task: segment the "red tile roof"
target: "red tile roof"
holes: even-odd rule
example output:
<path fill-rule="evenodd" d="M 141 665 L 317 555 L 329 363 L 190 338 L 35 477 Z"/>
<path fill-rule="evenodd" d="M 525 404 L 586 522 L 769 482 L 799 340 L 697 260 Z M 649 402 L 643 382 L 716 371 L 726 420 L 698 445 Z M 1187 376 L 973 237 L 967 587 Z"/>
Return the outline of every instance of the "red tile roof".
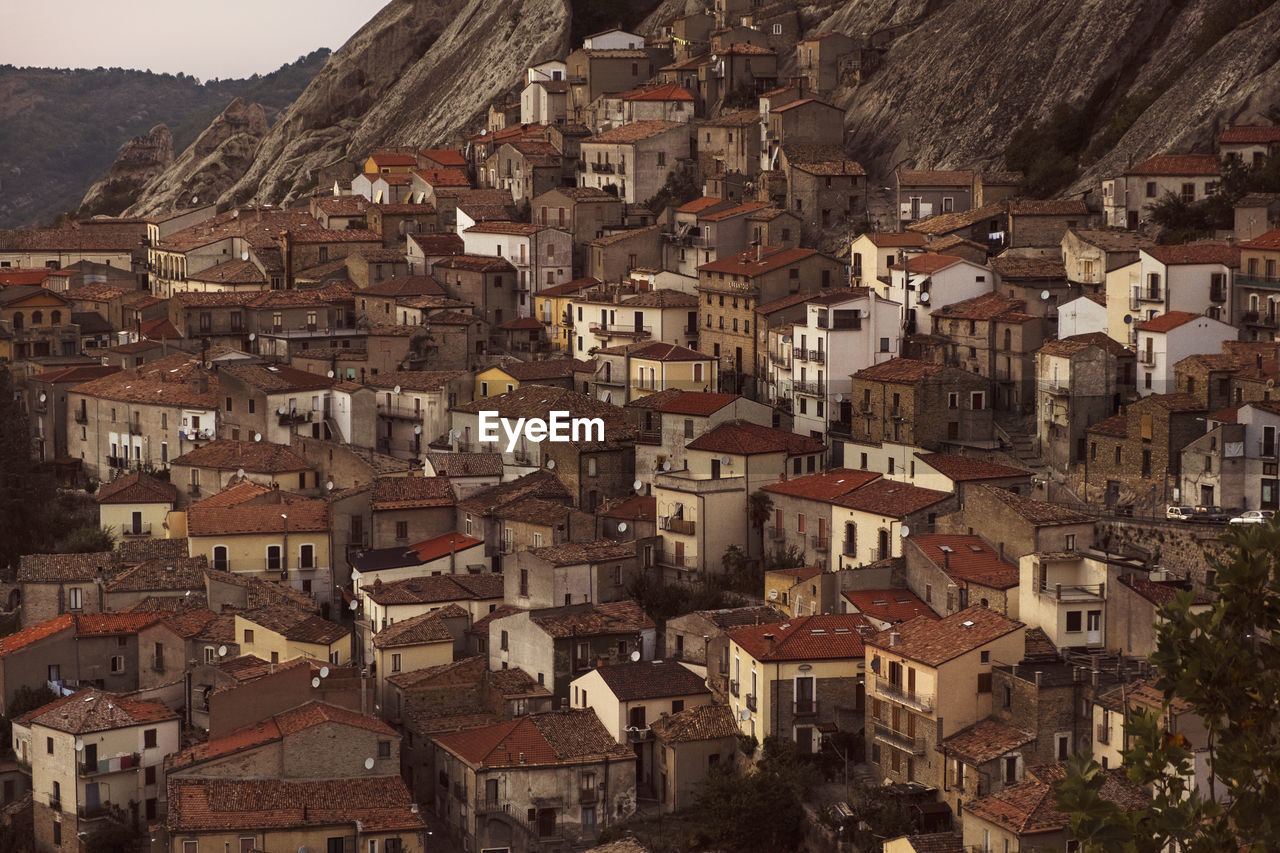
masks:
<path fill-rule="evenodd" d="M 948 756 L 956 757 L 973 766 L 980 766 L 1036 739 L 1034 734 L 995 719 L 987 719 L 974 724 L 944 739 L 941 745 L 941 751 Z"/>
<path fill-rule="evenodd" d="M 724 199 L 718 197 L 704 196 L 685 203 L 677 208 L 677 213 L 699 213 L 707 209 L 731 203 Z"/>
<path fill-rule="evenodd" d="M 1240 246 L 1217 241 L 1200 241 L 1186 244 L 1166 246 L 1150 246 L 1140 250 L 1165 265 L 1219 264 L 1235 268 L 1240 267 Z"/>
<path fill-rule="evenodd" d="M 907 589 L 883 589 L 881 590 L 846 590 L 842 592 L 843 597 L 856 607 L 858 612 L 882 622 L 896 623 L 905 621 L 921 616 L 937 618 L 929 606 Z"/>
<path fill-rule="evenodd" d="M 671 130 L 686 127 L 681 123 L 658 120 L 646 120 L 627 123 L 606 131 L 595 136 L 583 140 L 583 143 L 622 144 L 632 143 L 664 133 Z"/>
<path fill-rule="evenodd" d="M 353 829 L 358 822 L 364 832 L 425 831 L 425 822 L 416 809 L 403 780 L 398 775 L 320 780 L 207 778 L 170 777 L 168 781 L 168 810 L 165 824 L 172 833 L 256 831 L 311 827 L 341 826 Z"/>
<path fill-rule="evenodd" d="M 419 149 L 419 155 L 425 158 L 447 167 L 465 167 L 467 161 L 460 151 L 449 149 Z"/>
<path fill-rule="evenodd" d="M 883 248 L 914 247 L 924 246 L 925 241 L 924 235 L 913 232 L 868 232 L 861 236 L 868 238 L 875 246 Z"/>
<path fill-rule="evenodd" d="M 601 636 L 625 633 L 629 634 L 655 627 L 654 622 L 637 602 L 628 600 L 583 606 L 579 605 L 535 611 L 529 618 L 547 634 L 554 638 Z"/>
<path fill-rule="evenodd" d="M 975 487 L 1003 504 L 1011 511 L 1025 520 L 1035 525 L 1076 524 L 1093 523 L 1093 517 L 1066 506 L 1042 501 L 1001 488 L 987 484 L 979 484 Z"/>
<path fill-rule="evenodd" d="M 100 504 L 174 503 L 178 489 L 173 484 L 157 479 L 139 471 L 131 473 L 101 486 L 94 498 Z"/>
<path fill-rule="evenodd" d="M 918 170 L 899 168 L 896 173 L 899 185 L 904 186 L 954 186 L 967 187 L 972 186 L 974 174 L 973 170 Z"/>
<path fill-rule="evenodd" d="M 91 688 L 87 688 L 34 710 L 21 718 L 26 725 L 39 725 L 71 734 L 85 734 L 168 721 L 179 722 L 177 713 L 158 701 L 136 699 Z"/>
<path fill-rule="evenodd" d="M 403 604 L 442 604 L 450 602 L 481 601 L 503 598 L 503 579 L 501 574 L 458 574 L 408 578 L 387 584 L 376 578 L 373 584 L 362 584 L 361 591 L 379 605 L 388 606 Z"/>
<path fill-rule="evenodd" d="M 1142 331 L 1165 333 L 1197 319 L 1205 315 L 1182 311 L 1169 311 L 1154 318 L 1137 323 L 1135 328 Z"/>
<path fill-rule="evenodd" d="M 288 446 L 269 442 L 256 442 L 229 440 L 216 440 L 173 459 L 170 464 L 227 471 L 243 470 L 255 473 L 274 473 L 308 471 L 313 466 Z"/>
<path fill-rule="evenodd" d="M 720 424 L 688 444 L 687 449 L 735 455 L 754 455 L 775 453 L 798 454 L 825 452 L 825 445 L 821 439 L 770 428 L 743 421 L 734 421 Z"/>
<path fill-rule="evenodd" d="M 68 613 L 64 614 L 34 625 L 30 626 L 0 639 L 0 657 L 25 648 L 38 641 L 74 627 L 73 615 Z"/>
<path fill-rule="evenodd" d="M 949 318 L 984 321 L 998 320 L 1004 315 L 1023 312 L 1026 306 L 1025 300 L 1010 298 L 994 292 L 989 292 L 960 302 L 935 308 L 930 316 L 943 319 Z"/>
<path fill-rule="evenodd" d="M 443 619 L 459 616 L 465 619 L 468 612 L 455 605 L 451 604 L 444 608 L 415 616 L 386 626 L 373 637 L 373 646 L 378 649 L 441 644 L 447 643 L 452 645 L 454 638 Z"/>
<path fill-rule="evenodd" d="M 900 482 L 877 479 L 858 489 L 837 498 L 832 502 L 840 506 L 885 517 L 901 518 L 924 509 L 950 497 L 951 493 L 927 489 Z"/>
<path fill-rule="evenodd" d="M 747 277 L 752 277 L 764 274 L 807 259 L 818 254 L 817 250 L 801 248 L 785 248 L 766 246 L 756 250 L 748 250 L 698 267 L 699 272 L 725 273 Z"/>
<path fill-rule="evenodd" d="M 962 262 L 966 259 L 952 255 L 928 252 L 923 254 L 906 258 L 906 264 L 894 264 L 889 267 L 895 270 L 903 269 L 912 274 L 933 274 L 954 264 Z"/>
<path fill-rule="evenodd" d="M 241 482 L 188 508 L 188 532 L 192 536 L 227 535 L 296 532 L 328 532 L 330 523 L 328 503 L 321 499 L 309 499 L 278 490 L 270 490 L 249 482 Z"/>
<path fill-rule="evenodd" d="M 1242 125 L 1238 126 L 1229 126 L 1222 131 L 1219 137 L 1219 144 L 1271 144 L 1280 143 L 1280 125 Z"/>
<path fill-rule="evenodd" d="M 1019 584 L 1019 569 L 1015 564 L 1002 558 L 993 547 L 979 536 L 947 534 L 927 534 L 914 536 L 910 539 L 930 561 L 940 568 L 950 577 L 964 584 L 971 583 L 995 589 L 1011 589 Z"/>
<path fill-rule="evenodd" d="M 863 636 L 857 628 L 867 625 L 861 614 L 827 614 L 802 617 L 797 619 L 742 628 L 729 632 L 729 638 L 758 662 L 855 659 L 864 657 Z"/>
<path fill-rule="evenodd" d="M 490 726 L 451 733 L 435 739 L 437 745 L 457 755 L 464 761 L 476 767 L 508 767 L 522 765 L 545 766 L 603 761 L 607 757 L 613 760 L 634 759 L 635 755 L 629 748 L 618 744 L 604 727 L 594 712 L 588 709 L 572 709 L 533 715 Z"/>
<path fill-rule="evenodd" d="M 1153 581 L 1134 574 L 1128 574 L 1119 576 L 1119 582 L 1123 584 L 1145 599 L 1158 607 L 1173 602 L 1178 592 L 1192 590 L 1192 586 L 1188 583 L 1183 581 Z M 1196 592 L 1193 602 L 1197 604 L 1205 604 L 1210 603 L 1210 599 L 1202 593 Z"/>
<path fill-rule="evenodd" d="M 457 553 L 478 545 L 482 545 L 484 541 L 456 532 L 451 532 L 410 545 L 409 549 L 417 553 L 419 559 L 424 563 L 438 559 L 451 553 Z"/>
<path fill-rule="evenodd" d="M 821 474 L 814 474 L 781 481 L 763 486 L 764 490 L 775 494 L 784 495 L 819 501 L 829 501 L 858 489 L 880 477 L 879 473 L 841 468 L 836 468 Z"/>
<path fill-rule="evenodd" d="M 954 482 L 959 482 L 1029 476 L 1030 472 L 1003 465 L 948 453 L 926 453 L 916 457 Z"/>
<path fill-rule="evenodd" d="M 594 670 L 605 683 L 616 699 L 623 702 L 644 701 L 658 698 L 710 694 L 703 679 L 678 662 L 657 660 L 624 663 L 599 667 Z"/>
<path fill-rule="evenodd" d="M 665 85 L 636 89 L 619 95 L 623 100 L 634 101 L 694 101 L 693 95 L 677 83 L 670 83 Z"/>
<path fill-rule="evenodd" d="M 674 395 L 659 405 L 659 411 L 666 413 L 699 416 L 709 416 L 739 399 L 739 395 L 713 392 L 677 391 Z"/>
<path fill-rule="evenodd" d="M 1067 827 L 1069 819 L 1067 814 L 1059 810 L 1054 786 L 1066 776 L 1066 764 L 1040 766 L 1028 769 L 1023 781 L 994 794 L 965 803 L 966 812 L 1009 830 L 1019 836 L 1061 832 Z M 1102 771 L 1103 782 L 1099 794 L 1103 799 L 1116 803 L 1127 810 L 1140 809 L 1147 805 L 1149 798 L 1143 790 L 1127 781 L 1122 768 Z"/>
<path fill-rule="evenodd" d="M 1136 176 L 1217 176 L 1220 172 L 1220 163 L 1214 154 L 1165 154 L 1154 156 L 1127 169 L 1124 174 Z"/>
<path fill-rule="evenodd" d="M 939 620 L 921 617 L 902 623 L 868 638 L 868 645 L 935 667 L 1025 627 L 1023 623 L 1009 619 L 995 611 L 979 605 L 975 605 Z M 895 632 L 898 636 L 896 644 L 891 644 Z"/>
<path fill-rule="evenodd" d="M 440 475 L 435 477 L 387 477 L 379 478 L 374 481 L 370 500 L 373 511 L 452 507 L 456 501 L 449 479 Z"/>
<path fill-rule="evenodd" d="M 136 613 L 132 612 L 117 612 L 113 613 L 76 614 L 75 619 L 77 637 L 131 635 L 161 620 L 162 614 L 151 612 Z"/>
<path fill-rule="evenodd" d="M 731 737 L 736 738 L 740 733 L 732 711 L 728 706 L 716 704 L 695 706 L 673 714 L 663 716 L 653 722 L 651 727 L 656 737 L 667 744 L 712 740 Z"/>
<path fill-rule="evenodd" d="M 1280 228 L 1276 228 L 1268 231 L 1250 240 L 1239 243 L 1238 247 L 1242 249 L 1275 251 L 1280 249 Z"/>

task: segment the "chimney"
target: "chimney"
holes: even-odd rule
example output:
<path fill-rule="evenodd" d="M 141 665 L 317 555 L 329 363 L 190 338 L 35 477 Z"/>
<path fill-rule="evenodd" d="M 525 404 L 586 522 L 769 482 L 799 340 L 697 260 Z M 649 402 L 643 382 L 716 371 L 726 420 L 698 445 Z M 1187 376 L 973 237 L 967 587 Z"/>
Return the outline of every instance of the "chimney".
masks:
<path fill-rule="evenodd" d="M 757 263 L 762 262 L 764 257 L 763 252 L 764 245 L 762 240 L 761 242 L 757 244 L 757 255 L 756 259 Z"/>
<path fill-rule="evenodd" d="M 1034 676 L 1034 681 L 1038 689 L 1041 686 L 1043 673 L 1040 671 L 1035 671 Z"/>
<path fill-rule="evenodd" d="M 889 643 L 890 647 L 894 647 L 899 645 L 900 639 L 900 633 L 896 630 L 891 632 L 889 638 Z"/>
<path fill-rule="evenodd" d="M 762 636 L 769 643 L 769 652 L 773 651 L 775 644 L 775 635 L 771 633 L 766 633 Z"/>

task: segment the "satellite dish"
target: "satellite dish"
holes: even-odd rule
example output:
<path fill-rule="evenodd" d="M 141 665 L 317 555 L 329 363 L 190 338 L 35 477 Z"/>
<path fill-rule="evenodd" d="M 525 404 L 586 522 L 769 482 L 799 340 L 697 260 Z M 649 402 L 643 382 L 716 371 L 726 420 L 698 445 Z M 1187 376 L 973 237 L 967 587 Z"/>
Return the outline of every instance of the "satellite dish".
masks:
<path fill-rule="evenodd" d="M 256 340 L 256 333 L 250 333 L 248 337 L 249 337 L 250 342 L 252 342 Z"/>
<path fill-rule="evenodd" d="M 919 302 L 926 305 L 929 301 L 929 293 L 925 292 L 919 295 Z"/>
<path fill-rule="evenodd" d="M 353 581 L 358 581 L 361 577 L 361 573 L 357 570 L 353 569 L 351 575 Z"/>
<path fill-rule="evenodd" d="M 326 490 L 331 491 L 335 488 L 335 484 L 333 480 L 329 480 L 326 484 Z"/>
<path fill-rule="evenodd" d="M 632 662 L 637 662 L 641 659 L 641 654 L 639 650 L 631 652 L 630 658 Z"/>
<path fill-rule="evenodd" d="M 555 469 L 555 459 L 547 459 L 547 469 Z"/>
<path fill-rule="evenodd" d="M 1127 314 L 1123 316 L 1123 321 L 1126 325 L 1132 323 L 1133 319 L 1131 315 Z"/>
<path fill-rule="evenodd" d="M 722 465 L 726 465 L 730 464 L 731 460 L 728 455 L 721 455 L 720 461 Z"/>
<path fill-rule="evenodd" d="M 638 479 L 634 481 L 632 486 L 634 491 L 640 491 L 643 487 L 642 481 Z"/>
<path fill-rule="evenodd" d="M 305 845 L 300 845 L 296 853 L 309 853 L 309 848 Z"/>
<path fill-rule="evenodd" d="M 371 757 L 365 759 L 364 765 L 366 769 L 370 770 L 374 768 L 375 760 Z"/>
<path fill-rule="evenodd" d="M 399 385 L 395 385 L 392 391 L 396 394 L 400 394 L 401 392 L 401 386 Z"/>
<path fill-rule="evenodd" d="M 320 685 L 320 680 L 318 677 L 314 677 L 311 681 L 311 686 L 314 688 L 318 688 Z"/>
<path fill-rule="evenodd" d="M 320 670 L 320 678 L 327 678 L 330 673 L 329 666 L 323 666 Z"/>
<path fill-rule="evenodd" d="M 870 313 L 868 309 L 859 309 L 859 317 L 864 318 L 868 318 Z"/>
<path fill-rule="evenodd" d="M 254 436 L 253 440 L 256 442 L 260 442 L 262 438 L 261 433 L 255 433 Z"/>
<path fill-rule="evenodd" d="M 625 533 L 627 529 L 627 524 L 624 522 L 620 522 L 617 527 L 617 530 L 622 533 Z"/>
<path fill-rule="evenodd" d="M 769 592 L 769 596 L 770 600 L 776 600 L 778 597 L 778 593 L 776 589 L 771 589 Z"/>
<path fill-rule="evenodd" d="M 198 204 L 198 197 L 197 195 L 193 195 L 191 199 L 191 202 L 194 206 L 194 204 Z"/>
<path fill-rule="evenodd" d="M 234 219 L 238 218 L 240 211 L 237 209 L 232 212 L 232 218 Z"/>
<path fill-rule="evenodd" d="M 664 460 L 662 467 L 664 471 L 670 471 L 672 466 L 670 460 Z"/>
<path fill-rule="evenodd" d="M 835 402 L 839 403 L 843 401 L 843 394 L 837 394 L 835 398 Z"/>
<path fill-rule="evenodd" d="M 908 525 L 904 524 L 900 526 L 900 537 L 907 538 L 910 534 L 910 529 Z"/>
<path fill-rule="evenodd" d="M 244 478 L 245 476 L 245 471 L 243 468 L 239 468 L 237 472 L 237 476 L 240 478 Z"/>
<path fill-rule="evenodd" d="M 282 416 L 284 415 L 286 410 L 283 406 L 282 406 L 278 408 L 277 413 L 278 415 Z"/>
<path fill-rule="evenodd" d="M 247 250 L 242 252 L 241 259 L 243 261 L 248 261 L 249 259 L 249 254 Z"/>
<path fill-rule="evenodd" d="M 77 738 L 75 741 L 75 751 L 79 752 L 83 751 L 85 745 L 82 739 Z"/>
<path fill-rule="evenodd" d="M 744 707 L 739 713 L 739 719 L 744 722 L 750 720 L 751 716 L 750 711 Z"/>
<path fill-rule="evenodd" d="M 327 377 L 330 378 L 334 378 L 336 373 L 332 370 L 328 370 L 330 371 L 327 371 Z"/>
<path fill-rule="evenodd" d="M 1047 301 L 1050 297 L 1050 292 L 1047 290 L 1042 290 L 1040 296 L 1041 300 Z"/>
<path fill-rule="evenodd" d="M 419 425 L 415 425 L 414 430 L 414 434 L 416 435 L 420 435 L 422 431 L 422 427 Z"/>
<path fill-rule="evenodd" d="M 227 645 L 222 645 L 218 648 L 217 652 L 220 657 L 225 657 L 228 652 Z"/>
<path fill-rule="evenodd" d="M 457 429 L 452 429 L 449 434 L 452 437 L 456 438 L 461 436 L 462 434 L 461 430 Z"/>
<path fill-rule="evenodd" d="M 46 394 L 42 392 L 39 397 L 40 402 L 46 402 L 47 398 Z"/>
<path fill-rule="evenodd" d="M 349 609 L 353 611 L 357 610 L 359 606 L 358 602 L 354 600 L 350 602 Z"/>

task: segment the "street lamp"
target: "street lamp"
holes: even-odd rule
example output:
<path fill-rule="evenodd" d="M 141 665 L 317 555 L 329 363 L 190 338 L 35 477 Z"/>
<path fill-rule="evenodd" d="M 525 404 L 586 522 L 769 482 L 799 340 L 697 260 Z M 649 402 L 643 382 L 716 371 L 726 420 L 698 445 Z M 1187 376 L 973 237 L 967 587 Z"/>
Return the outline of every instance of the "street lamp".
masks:
<path fill-rule="evenodd" d="M 281 579 L 287 578 L 288 531 L 287 527 L 288 515 L 282 512 L 280 515 L 283 521 L 283 541 L 280 565 L 280 573 Z"/>

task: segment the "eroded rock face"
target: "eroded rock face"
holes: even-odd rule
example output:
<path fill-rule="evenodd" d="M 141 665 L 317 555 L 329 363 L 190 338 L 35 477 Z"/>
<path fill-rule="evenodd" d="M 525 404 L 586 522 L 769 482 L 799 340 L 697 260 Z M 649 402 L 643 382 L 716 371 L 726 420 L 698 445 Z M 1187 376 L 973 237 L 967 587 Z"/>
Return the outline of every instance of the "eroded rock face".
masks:
<path fill-rule="evenodd" d="M 487 0 L 393 0 L 334 55 L 298 99 L 262 137 L 251 152 L 237 151 L 238 157 L 183 157 L 151 184 L 130 212 L 137 215 L 185 206 L 193 189 L 201 185 L 200 202 L 215 200 L 208 188 L 215 189 L 220 203 L 242 202 L 255 198 L 263 202 L 284 203 L 314 187 L 318 168 L 345 161 L 352 173 L 369 150 L 383 144 L 434 145 L 455 143 L 459 131 L 477 128 L 492 98 L 518 85 L 527 66 L 542 59 L 567 52 L 570 15 L 566 0 L 515 0 L 498 3 Z M 217 181 L 199 174 L 210 167 L 217 172 Z"/>
<path fill-rule="evenodd" d="M 127 207 L 146 183 L 164 171 L 174 161 L 173 136 L 166 124 L 158 124 L 146 134 L 134 137 L 124 145 L 105 179 L 92 185 L 81 202 L 81 209 L 92 214 L 117 214 Z"/>

